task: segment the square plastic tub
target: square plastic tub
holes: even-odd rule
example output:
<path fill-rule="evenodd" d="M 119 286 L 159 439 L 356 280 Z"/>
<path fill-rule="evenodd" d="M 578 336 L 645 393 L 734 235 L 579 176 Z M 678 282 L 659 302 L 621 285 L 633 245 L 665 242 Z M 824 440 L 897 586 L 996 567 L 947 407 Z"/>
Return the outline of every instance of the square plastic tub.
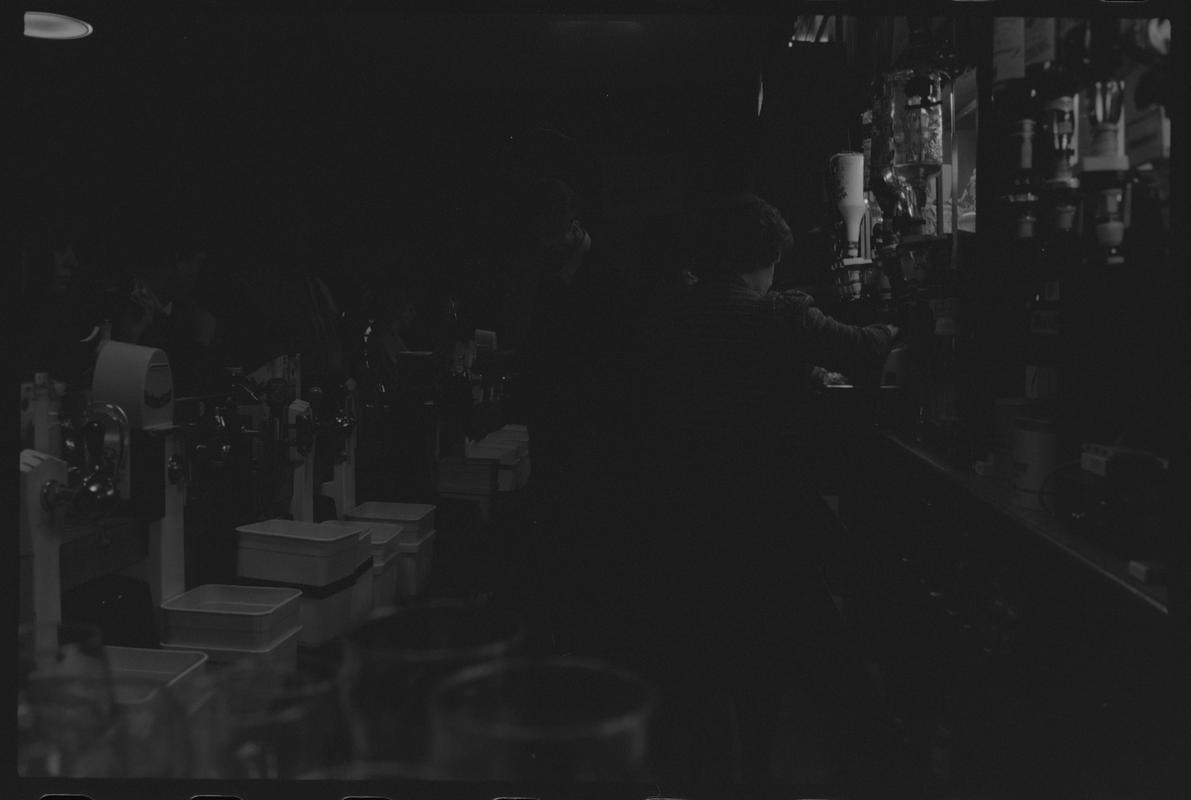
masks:
<path fill-rule="evenodd" d="M 359 540 L 362 529 L 282 520 L 270 520 L 239 527 L 239 575 L 246 578 L 310 586 L 325 586 L 349 576 L 359 564 Z"/>
<path fill-rule="evenodd" d="M 287 672 L 296 671 L 299 639 L 302 631 L 298 626 L 261 647 L 247 648 L 196 647 L 192 645 L 171 642 L 164 645 L 168 648 L 180 650 L 197 650 L 206 653 L 210 667 L 217 669 L 233 665 L 242 661 L 249 661 L 263 668 L 279 670 Z"/>
<path fill-rule="evenodd" d="M 368 534 L 368 552 L 362 553 L 362 558 L 370 554 L 376 562 L 386 561 L 397 552 L 398 535 L 404 530 L 403 526 L 394 523 L 372 522 L 364 522 L 348 520 L 328 520 L 321 524 L 360 528 L 364 528 Z"/>
<path fill-rule="evenodd" d="M 470 458 L 489 459 L 497 460 L 501 467 L 510 467 L 516 464 L 519 459 L 516 445 L 508 446 L 499 441 L 490 443 L 486 441 L 474 444 L 469 442 L 466 446 L 466 456 Z"/>
<path fill-rule="evenodd" d="M 371 614 L 374 606 L 374 566 L 361 572 L 353 587 L 351 604 L 350 623 L 354 625 L 361 623 Z"/>
<path fill-rule="evenodd" d="M 299 601 L 301 593 L 297 589 L 257 587 L 217 584 L 199 586 L 162 604 L 164 616 L 165 639 L 200 647 L 255 649 L 264 646 L 299 625 Z"/>
<path fill-rule="evenodd" d="M 423 534 L 409 531 L 402 534 L 400 538 L 398 561 L 398 592 L 403 596 L 409 598 L 415 597 L 424 591 L 429 580 L 432 566 L 434 545 L 436 530 Z"/>
<path fill-rule="evenodd" d="M 526 452 L 528 452 L 530 440 L 528 431 L 524 429 L 511 426 L 507 426 L 491 433 L 485 438 L 494 441 L 513 441 L 517 442 L 525 447 Z"/>
<path fill-rule="evenodd" d="M 529 452 L 528 443 L 513 438 L 497 436 L 495 434 L 491 434 L 478 442 L 478 446 L 492 448 L 498 448 L 512 451 L 515 455 L 515 458 L 523 458 L 528 456 Z"/>
<path fill-rule="evenodd" d="M 373 609 L 395 606 L 398 593 L 399 555 L 395 554 L 386 560 L 374 562 L 373 573 Z"/>
<path fill-rule="evenodd" d="M 423 533 L 435 530 L 435 506 L 428 504 L 396 503 L 390 502 L 367 502 L 356 507 L 346 514 L 347 520 L 389 523 L 399 525 L 403 528 Z"/>
<path fill-rule="evenodd" d="M 437 488 L 440 495 L 458 495 L 463 494 L 474 495 L 491 494 L 497 491 L 499 479 L 499 464 L 493 459 L 445 458 L 437 461 Z"/>
<path fill-rule="evenodd" d="M 202 697 L 204 690 L 205 666 L 208 659 L 206 653 L 183 650 L 170 650 L 105 646 L 104 651 L 113 677 L 118 678 L 124 677 L 148 680 L 167 688 L 174 696 L 181 708 L 192 709 Z M 116 701 L 123 705 L 133 705 L 147 700 L 150 696 L 133 696 L 141 692 L 134 687 L 120 686 L 116 695 Z"/>
<path fill-rule="evenodd" d="M 357 581 L 328 596 L 318 597 L 304 595 L 301 600 L 300 617 L 302 624 L 300 635 L 301 644 L 311 646 L 319 646 L 333 640 L 346 633 L 352 621 L 353 603 Z"/>
<path fill-rule="evenodd" d="M 503 492 L 513 491 L 524 486 L 522 475 L 524 471 L 521 467 L 522 459 L 518 457 L 515 448 L 499 446 L 499 444 L 494 446 L 474 445 L 468 445 L 467 452 L 468 459 L 493 461 L 497 461 L 497 490 Z"/>

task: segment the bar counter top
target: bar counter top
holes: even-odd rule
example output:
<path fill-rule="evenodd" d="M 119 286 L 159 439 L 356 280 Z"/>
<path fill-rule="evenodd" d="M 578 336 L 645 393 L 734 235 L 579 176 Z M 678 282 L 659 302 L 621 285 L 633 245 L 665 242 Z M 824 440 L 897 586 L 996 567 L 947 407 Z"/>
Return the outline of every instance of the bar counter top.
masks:
<path fill-rule="evenodd" d="M 1168 592 L 1165 586 L 1144 584 L 1130 575 L 1127 562 L 1109 552 L 1102 546 L 1068 529 L 1063 520 L 1048 513 L 1024 508 L 1014 503 L 1012 490 L 999 484 L 995 479 L 976 474 L 970 466 L 951 461 L 937 449 L 898 432 L 882 429 L 877 439 L 932 470 L 942 479 L 994 511 L 1007 522 L 1042 539 L 1069 559 L 1090 570 L 1163 615 L 1168 614 Z"/>

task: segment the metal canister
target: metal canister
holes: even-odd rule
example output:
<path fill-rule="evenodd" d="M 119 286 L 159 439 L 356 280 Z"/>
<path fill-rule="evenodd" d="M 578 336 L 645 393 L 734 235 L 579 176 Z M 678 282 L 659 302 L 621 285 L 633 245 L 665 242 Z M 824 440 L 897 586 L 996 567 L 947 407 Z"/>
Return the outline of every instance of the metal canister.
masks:
<path fill-rule="evenodd" d="M 1035 510 L 1043 510 L 1048 507 L 1044 498 L 1053 482 L 1051 478 L 1056 465 L 1057 431 L 1053 421 L 1045 418 L 1017 417 L 1014 421 L 1014 430 L 1012 450 L 1014 501 L 1018 505 Z"/>

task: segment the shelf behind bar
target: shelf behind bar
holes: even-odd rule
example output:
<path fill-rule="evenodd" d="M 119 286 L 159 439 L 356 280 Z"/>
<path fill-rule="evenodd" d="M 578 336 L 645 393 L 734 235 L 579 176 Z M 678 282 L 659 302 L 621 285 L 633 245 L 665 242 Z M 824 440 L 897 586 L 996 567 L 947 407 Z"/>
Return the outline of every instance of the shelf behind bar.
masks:
<path fill-rule="evenodd" d="M 880 438 L 934 470 L 947 481 L 998 513 L 1008 521 L 1029 532 L 1040 537 L 1067 557 L 1088 568 L 1163 614 L 1168 614 L 1168 592 L 1165 587 L 1144 585 L 1132 578 L 1128 571 L 1128 564 L 1110 555 L 1094 543 L 1065 530 L 1061 522 L 1045 513 L 1026 509 L 1014 504 L 1012 490 L 998 485 L 990 479 L 973 473 L 968 469 L 951 464 L 927 447 L 895 432 L 884 431 Z"/>

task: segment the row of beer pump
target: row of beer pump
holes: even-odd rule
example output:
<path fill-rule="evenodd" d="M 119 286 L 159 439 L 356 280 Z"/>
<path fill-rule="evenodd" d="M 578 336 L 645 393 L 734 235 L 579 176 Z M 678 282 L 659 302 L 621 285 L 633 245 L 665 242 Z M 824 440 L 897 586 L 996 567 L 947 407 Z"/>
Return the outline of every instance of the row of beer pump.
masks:
<path fill-rule="evenodd" d="M 21 600 L 30 604 L 21 617 L 41 633 L 61 621 L 61 575 L 60 552 L 68 520 L 84 526 L 114 514 L 141 519 L 147 526 L 149 550 L 143 573 L 155 608 L 186 591 L 184 521 L 188 485 L 199 469 L 221 469 L 244 446 L 257 463 L 275 458 L 287 466 L 292 482 L 288 516 L 299 522 L 315 522 L 315 496 L 330 497 L 340 519 L 355 506 L 357 429 L 354 386 L 345 385 L 342 402 L 333 407 L 320 387 L 310 387 L 302 398 L 300 360 L 298 356 L 279 356 L 247 376 L 232 370 L 233 391 L 201 400 L 198 417 L 178 424 L 169 358 L 159 350 L 107 340 L 99 346 L 90 393 L 72 393 L 43 373 L 22 389 L 23 422 L 31 427 L 32 446 L 21 451 L 21 538 L 22 582 L 29 582 Z M 316 448 L 331 447 L 335 453 L 332 480 L 316 482 Z"/>

